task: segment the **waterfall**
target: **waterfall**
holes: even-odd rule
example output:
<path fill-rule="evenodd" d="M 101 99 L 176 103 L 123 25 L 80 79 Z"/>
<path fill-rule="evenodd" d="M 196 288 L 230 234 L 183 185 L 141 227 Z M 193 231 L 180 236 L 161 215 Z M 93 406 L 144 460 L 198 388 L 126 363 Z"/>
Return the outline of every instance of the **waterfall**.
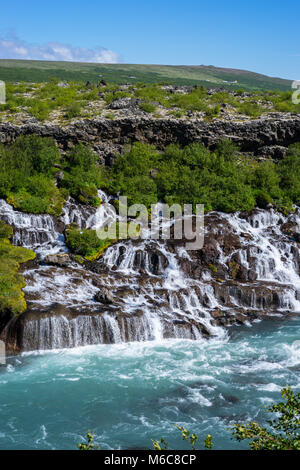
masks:
<path fill-rule="evenodd" d="M 160 340 L 168 338 L 183 338 L 195 340 L 206 337 L 226 338 L 228 326 L 237 322 L 244 323 L 252 319 L 262 318 L 265 314 L 276 315 L 300 311 L 300 253 L 299 246 L 295 239 L 281 230 L 285 223 L 300 227 L 299 210 L 287 217 L 272 210 L 257 210 L 249 214 L 239 213 L 232 214 L 212 213 L 205 216 L 206 243 L 200 252 L 186 251 L 182 243 L 175 244 L 159 240 L 123 240 L 109 247 L 100 259 L 87 268 L 74 263 L 66 268 L 43 265 L 25 271 L 27 285 L 24 290 L 29 309 L 8 327 L 5 334 L 19 342 L 22 350 L 74 347 L 89 344 Z M 0 201 L 0 217 L 14 227 L 13 243 L 35 249 L 42 257 L 46 253 L 66 250 L 63 238 L 56 228 L 56 219 L 48 215 L 38 215 L 26 214 L 16 211 L 4 201 Z M 96 229 L 117 218 L 114 211 L 104 204 L 94 208 L 78 204 L 70 198 L 65 204 L 60 222 L 65 225 L 75 221 L 80 227 Z M 97 298 L 98 289 L 110 293 L 107 302 Z M 98 192 L 103 204 L 111 199 L 103 192 Z"/>
<path fill-rule="evenodd" d="M 75 223 L 81 228 L 94 229 L 101 228 L 104 224 L 108 222 L 112 222 L 116 218 L 115 213 L 108 205 L 110 198 L 104 191 L 98 190 L 98 196 L 101 201 L 100 207 L 95 208 L 81 204 L 78 204 L 74 199 L 70 198 L 67 200 L 63 208 L 63 214 L 62 218 L 65 225 Z"/>
<path fill-rule="evenodd" d="M 57 252 L 64 248 L 64 240 L 62 235 L 56 230 L 54 218 L 47 214 L 39 215 L 29 214 L 17 211 L 15 211 L 11 205 L 7 204 L 4 200 L 0 200 L 0 217 L 3 221 L 12 226 L 14 230 L 12 238 L 12 242 L 14 245 L 21 246 L 32 249 L 37 252 L 44 255 Z"/>

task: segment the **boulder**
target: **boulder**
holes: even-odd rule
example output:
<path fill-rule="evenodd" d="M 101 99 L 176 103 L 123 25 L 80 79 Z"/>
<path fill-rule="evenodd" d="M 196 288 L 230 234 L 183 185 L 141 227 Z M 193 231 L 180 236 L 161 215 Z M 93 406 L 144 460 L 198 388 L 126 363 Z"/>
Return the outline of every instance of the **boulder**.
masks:
<path fill-rule="evenodd" d="M 70 262 L 70 258 L 68 254 L 66 253 L 60 254 L 62 253 L 58 253 L 56 254 L 50 254 L 45 257 L 44 260 L 45 263 L 50 265 L 62 267 L 66 267 L 69 266 Z"/>
<path fill-rule="evenodd" d="M 127 97 L 123 98 L 119 98 L 113 101 L 108 107 L 108 109 L 115 110 L 123 109 L 134 108 L 137 106 L 138 102 L 138 100 L 133 98 Z"/>
<path fill-rule="evenodd" d="M 299 225 L 295 222 L 287 222 L 281 226 L 281 231 L 286 235 L 293 238 L 296 242 L 300 243 L 300 229 Z"/>
<path fill-rule="evenodd" d="M 97 303 L 98 302 L 108 305 L 113 303 L 114 302 L 114 298 L 113 296 L 108 289 L 104 288 L 102 288 L 95 294 L 94 299 Z"/>

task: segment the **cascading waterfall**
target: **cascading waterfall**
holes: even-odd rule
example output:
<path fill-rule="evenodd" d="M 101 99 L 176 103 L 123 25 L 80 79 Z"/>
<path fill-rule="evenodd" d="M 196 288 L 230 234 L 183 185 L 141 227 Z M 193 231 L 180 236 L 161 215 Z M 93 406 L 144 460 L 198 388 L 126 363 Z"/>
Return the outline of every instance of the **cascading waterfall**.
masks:
<path fill-rule="evenodd" d="M 214 262 L 223 269 L 223 280 L 219 280 L 207 266 L 203 266 L 197 276 L 183 270 L 184 263 L 191 267 L 198 263 L 193 252 L 187 252 L 182 244 L 169 246 L 168 241 L 150 240 L 123 240 L 109 247 L 101 258 L 89 269 L 72 262 L 66 267 L 40 265 L 24 272 L 28 286 L 24 289 L 28 303 L 28 312 L 21 317 L 22 350 L 74 347 L 89 344 L 143 341 L 166 338 L 185 338 L 197 340 L 205 336 L 226 337 L 227 333 L 224 326 L 238 320 L 246 322 L 249 316 L 265 312 L 276 314 L 300 311 L 299 247 L 296 241 L 282 233 L 281 226 L 289 221 L 300 227 L 300 219 L 298 208 L 293 215 L 286 217 L 271 210 L 256 210 L 251 215 L 213 213 L 211 217 L 218 217 L 222 233 L 226 224 L 228 232 L 238 237 L 241 245 L 228 253 L 218 240 Z M 0 201 L 0 217 L 14 227 L 13 243 L 34 249 L 43 260 L 45 254 L 67 251 L 63 236 L 57 229 L 57 220 L 51 216 L 26 214 L 16 211 L 4 201 Z M 65 225 L 74 222 L 83 228 L 98 228 L 116 219 L 115 212 L 103 204 L 97 210 L 77 204 L 70 198 L 65 204 L 60 222 Z M 228 273 L 233 260 L 247 273 L 252 272 L 252 279 L 233 280 Z M 97 300 L 97 291 L 107 290 L 111 298 L 107 301 Z M 99 190 L 99 196 L 103 202 L 109 202 L 109 197 Z M 206 236 L 214 237 L 214 225 L 206 230 Z M 227 324 L 221 319 L 226 318 Z"/>
<path fill-rule="evenodd" d="M 239 214 L 228 216 L 223 215 L 228 220 L 236 234 L 248 233 L 252 236 L 251 240 L 245 242 L 245 247 L 240 252 L 240 260 L 242 265 L 247 269 L 249 268 L 249 260 L 253 260 L 253 268 L 257 275 L 258 281 L 266 281 L 275 282 L 289 286 L 285 294 L 285 297 L 281 299 L 281 309 L 286 309 L 300 311 L 300 303 L 298 299 L 300 291 L 299 262 L 300 256 L 300 252 L 298 244 L 290 240 L 289 241 L 283 240 L 283 235 L 280 226 L 288 221 L 294 221 L 300 229 L 300 219 L 298 215 L 298 207 L 295 214 L 288 218 L 271 210 L 267 211 L 260 210 L 247 220 L 239 217 Z"/>
<path fill-rule="evenodd" d="M 64 241 L 62 236 L 56 229 L 54 218 L 47 214 L 40 215 L 28 214 L 14 210 L 12 206 L 8 204 L 3 200 L 0 200 L 0 216 L 2 220 L 13 227 L 14 231 L 12 239 L 12 243 L 18 246 L 22 246 L 44 254 L 53 253 L 62 250 L 64 247 Z"/>

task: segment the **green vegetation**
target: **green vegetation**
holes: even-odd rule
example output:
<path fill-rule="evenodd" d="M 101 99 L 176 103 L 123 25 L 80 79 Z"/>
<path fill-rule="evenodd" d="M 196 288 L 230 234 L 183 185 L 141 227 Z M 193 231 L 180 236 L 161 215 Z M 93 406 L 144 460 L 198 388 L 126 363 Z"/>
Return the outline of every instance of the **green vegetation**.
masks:
<path fill-rule="evenodd" d="M 275 414 L 275 418 L 267 422 L 269 429 L 266 428 L 254 422 L 243 424 L 237 424 L 234 426 L 233 435 L 238 441 L 251 440 L 249 444 L 251 450 L 300 450 L 300 437 L 299 433 L 300 425 L 300 393 L 294 394 L 290 387 L 282 388 L 281 394 L 285 401 L 267 407 L 267 411 Z"/>
<path fill-rule="evenodd" d="M 277 164 L 270 160 L 262 162 L 240 155 L 236 146 L 229 141 L 225 140 L 218 145 L 215 151 L 210 151 L 201 144 L 193 144 L 181 149 L 175 145 L 171 145 L 160 153 L 150 146 L 139 143 L 134 144 L 130 151 L 117 158 L 111 169 L 107 171 L 105 186 L 109 192 L 115 195 L 119 193 L 128 197 L 128 205 L 139 203 L 144 204 L 149 208 L 160 200 L 171 205 L 175 203 L 184 204 L 204 204 L 206 211 L 216 210 L 226 212 L 234 212 L 240 210 L 250 211 L 256 206 L 264 208 L 270 203 L 277 209 L 285 213 L 291 211 L 294 204 L 300 204 L 300 148 L 299 144 L 291 146 L 286 157 Z"/>
<path fill-rule="evenodd" d="M 97 189 L 101 187 L 103 179 L 102 175 L 103 171 L 97 164 L 97 156 L 89 147 L 82 144 L 78 144 L 67 154 L 64 160 L 62 160 L 61 165 L 65 176 L 60 181 L 60 186 L 66 190 L 67 194 L 73 197 L 83 204 L 89 204 L 95 207 L 99 206 L 101 202 L 97 194 Z"/>
<path fill-rule="evenodd" d="M 26 286 L 25 279 L 18 272 L 21 263 L 26 262 L 35 258 L 35 254 L 33 251 L 20 247 L 12 246 L 9 240 L 13 232 L 12 228 L 1 220 L 0 221 L 0 313 L 9 312 L 15 315 L 23 313 L 26 309 L 26 303 L 24 298 L 24 294 L 21 289 Z"/>
<path fill-rule="evenodd" d="M 53 215 L 57 215 L 61 212 L 64 199 L 55 184 L 54 176 L 56 171 L 54 166 L 59 160 L 60 156 L 59 151 L 52 139 L 48 138 L 42 138 L 35 135 L 29 136 L 20 136 L 13 144 L 6 148 L 2 145 L 0 148 L 0 197 L 4 198 L 16 208 L 26 212 L 39 213 L 46 212 Z"/>
<path fill-rule="evenodd" d="M 230 141 L 223 140 L 214 151 L 210 151 L 201 144 L 192 144 L 182 149 L 175 145 L 169 145 L 162 153 L 148 145 L 136 143 L 123 155 L 119 155 L 110 169 L 98 165 L 96 154 L 89 147 L 82 144 L 76 145 L 62 158 L 53 139 L 30 135 L 18 137 L 14 143 L 6 147 L 0 145 L 0 198 L 4 198 L 18 210 L 33 213 L 48 213 L 52 215 L 59 215 L 66 198 L 71 196 L 81 203 L 96 207 L 101 204 L 97 190 L 101 188 L 116 196 L 120 194 L 128 197 L 128 204 L 144 204 L 151 212 L 151 205 L 161 201 L 170 204 L 193 204 L 194 210 L 197 204 L 204 204 L 206 211 L 234 212 L 240 210 L 250 211 L 256 206 L 264 208 L 271 204 L 278 210 L 288 214 L 293 208 L 293 204 L 300 205 L 300 144 L 291 145 L 285 158 L 276 163 L 271 160 L 259 162 L 255 159 L 240 154 L 237 147 Z"/>
<path fill-rule="evenodd" d="M 65 117 L 69 119 L 80 116 L 82 111 L 82 108 L 90 102 L 98 99 L 98 90 L 94 84 L 87 88 L 83 82 L 75 83 L 76 82 L 61 83 L 56 79 L 51 79 L 49 83 L 30 85 L 22 83 L 20 84 L 7 84 L 7 101 L 5 105 L 0 105 L 0 110 L 9 111 L 13 114 L 20 111 L 25 112 L 39 120 L 43 121 L 49 118 L 51 112 L 58 110 L 63 111 Z"/>
<path fill-rule="evenodd" d="M 79 144 L 69 151 L 64 159 L 61 158 L 60 153 L 54 141 L 49 138 L 43 138 L 36 135 L 19 136 L 14 143 L 8 147 L 0 146 L 0 198 L 4 198 L 17 209 L 35 214 L 42 213 L 48 213 L 52 215 L 60 215 L 66 198 L 70 195 L 82 203 L 97 206 L 101 203 L 97 195 L 97 188 L 101 187 L 102 177 L 102 170 L 97 164 L 97 158 L 90 148 Z M 57 178 L 60 173 L 61 177 Z"/>
<path fill-rule="evenodd" d="M 60 82 L 56 79 L 52 79 L 48 82 L 32 84 L 27 83 L 7 84 L 7 101 L 5 105 L 0 105 L 0 119 L 11 121 L 19 121 L 30 116 L 42 121 L 56 119 L 63 125 L 75 118 L 91 118 L 102 115 L 108 119 L 116 116 L 112 113 L 106 114 L 109 105 L 115 100 L 130 97 L 138 100 L 138 107 L 147 113 L 151 113 L 160 118 L 166 114 L 178 118 L 203 118 L 207 120 L 222 117 L 222 113 L 227 112 L 239 119 L 242 114 L 252 118 L 259 118 L 263 113 L 276 112 L 289 112 L 295 114 L 300 113 L 300 106 L 292 103 L 292 91 L 266 91 L 254 90 L 250 93 L 243 90 L 222 90 L 209 91 L 203 86 L 198 85 L 183 89 L 176 89 L 160 84 L 149 84 L 140 82 L 133 84 L 121 85 L 76 81 Z"/>
<path fill-rule="evenodd" d="M 102 64 L 67 62 L 17 60 L 5 60 L 0 60 L 0 71 L 1 79 L 7 82 L 25 81 L 30 82 L 46 82 L 53 78 L 65 81 L 89 81 L 94 83 L 101 79 L 114 84 L 145 82 L 150 83 L 171 83 L 177 85 L 202 85 L 206 87 L 221 86 L 231 89 L 243 89 L 247 90 L 262 89 L 275 89 L 286 90 L 291 88 L 291 81 L 267 76 L 245 71 L 221 68 L 210 66 L 176 66 L 129 64 Z"/>
<path fill-rule="evenodd" d="M 300 437 L 299 433 L 300 425 L 300 394 L 294 394 L 290 387 L 286 387 L 282 389 L 281 394 L 285 401 L 267 407 L 268 412 L 275 414 L 274 419 L 267 422 L 269 430 L 256 423 L 252 422 L 244 424 L 235 424 L 230 429 L 235 439 L 240 442 L 244 440 L 250 441 L 249 445 L 252 450 L 300 450 Z M 194 433 L 192 433 L 184 427 L 175 426 L 180 432 L 183 440 L 186 441 L 193 450 L 201 450 L 196 447 L 200 438 Z M 94 434 L 89 432 L 87 436 L 87 443 L 82 443 L 77 446 L 81 450 L 98 450 L 101 448 L 97 445 L 95 449 Z M 154 450 L 165 450 L 169 449 L 169 445 L 163 438 L 158 441 L 152 441 Z M 207 435 L 204 441 L 204 447 L 209 450 L 213 448 L 213 439 L 211 435 Z"/>
<path fill-rule="evenodd" d="M 83 256 L 87 260 L 92 261 L 98 259 L 106 248 L 112 244 L 114 240 L 108 238 L 102 239 L 98 238 L 96 230 L 86 229 L 80 229 L 77 224 L 72 224 L 67 227 L 66 232 L 66 244 L 75 254 Z"/>
<path fill-rule="evenodd" d="M 187 442 L 193 451 L 194 450 L 201 450 L 201 446 L 200 448 L 197 447 L 199 440 L 198 436 L 196 434 L 192 433 L 184 427 L 181 427 L 177 425 L 175 425 L 176 427 L 180 432 L 183 440 Z M 168 442 L 161 438 L 159 441 L 156 441 L 152 440 L 153 444 L 153 449 L 161 451 L 162 450 L 168 450 L 169 448 Z M 207 435 L 205 439 L 204 440 L 204 449 L 209 450 L 213 449 L 213 439 L 211 435 Z"/>
<path fill-rule="evenodd" d="M 87 437 L 87 443 L 81 443 L 77 446 L 79 450 L 89 451 L 90 450 L 100 450 L 100 446 L 94 443 L 94 436 L 92 433 L 88 432 Z"/>
<path fill-rule="evenodd" d="M 139 105 L 140 109 L 148 113 L 152 113 L 155 112 L 156 108 L 156 107 L 153 103 L 149 102 L 144 102 L 140 104 Z"/>

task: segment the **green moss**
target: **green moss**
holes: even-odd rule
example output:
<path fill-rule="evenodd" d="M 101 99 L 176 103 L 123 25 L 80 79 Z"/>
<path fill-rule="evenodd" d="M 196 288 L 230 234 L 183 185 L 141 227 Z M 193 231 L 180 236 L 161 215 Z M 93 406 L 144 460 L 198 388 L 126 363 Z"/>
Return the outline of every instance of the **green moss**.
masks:
<path fill-rule="evenodd" d="M 115 240 L 109 238 L 103 239 L 98 238 L 96 230 L 84 229 L 80 229 L 76 224 L 72 224 L 67 227 L 66 232 L 66 244 L 74 253 L 83 257 L 88 261 L 92 261 L 98 259 L 102 254 L 104 250 L 112 244 Z"/>
<path fill-rule="evenodd" d="M 106 113 L 105 116 L 106 119 L 114 120 L 115 119 L 115 115 L 112 113 Z"/>
<path fill-rule="evenodd" d="M 18 271 L 21 263 L 24 263 L 35 258 L 35 253 L 32 251 L 24 248 L 12 246 L 9 240 L 12 233 L 12 229 L 0 219 L 0 313 L 7 312 L 7 311 L 15 315 L 23 313 L 26 309 L 26 304 L 22 290 L 26 285 L 24 277 L 19 274 Z"/>
<path fill-rule="evenodd" d="M 234 279 L 236 279 L 240 266 L 235 262 L 231 262 L 233 263 L 230 263 L 230 267 L 231 277 Z"/>
<path fill-rule="evenodd" d="M 218 272 L 218 268 L 214 265 L 210 264 L 209 267 L 209 268 L 212 272 L 216 274 Z"/>
<path fill-rule="evenodd" d="M 75 261 L 78 263 L 82 265 L 83 264 L 84 264 L 85 259 L 81 256 L 79 255 L 75 255 Z"/>

